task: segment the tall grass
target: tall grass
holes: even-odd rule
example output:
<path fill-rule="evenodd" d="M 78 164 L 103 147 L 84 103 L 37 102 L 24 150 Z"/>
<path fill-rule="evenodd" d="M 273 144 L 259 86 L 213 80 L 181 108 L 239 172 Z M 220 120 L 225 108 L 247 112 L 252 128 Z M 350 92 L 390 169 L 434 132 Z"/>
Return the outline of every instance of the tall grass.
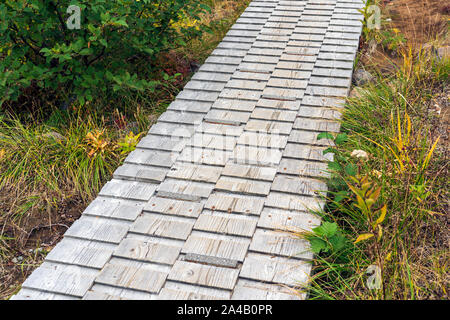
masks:
<path fill-rule="evenodd" d="M 430 54 L 414 53 L 407 48 L 403 53 L 403 63 L 398 66 L 395 73 L 387 77 L 380 77 L 377 83 L 373 83 L 360 90 L 358 95 L 348 100 L 342 119 L 342 131 L 346 139 L 331 150 L 335 155 L 334 163 L 330 163 L 329 194 L 325 211 L 319 213 L 328 222 L 335 224 L 342 233 L 345 244 L 338 250 L 320 250 L 314 262 L 314 273 L 308 287 L 311 299 L 448 299 L 448 264 L 450 256 L 448 245 L 447 209 L 448 191 L 448 160 L 442 150 L 440 137 L 433 134 L 434 115 L 429 111 L 434 97 L 443 95 L 448 88 L 448 74 L 450 63 L 448 59 L 440 60 Z M 312 232 L 298 234 L 312 241 L 320 239 L 330 242 L 317 229 Z"/>

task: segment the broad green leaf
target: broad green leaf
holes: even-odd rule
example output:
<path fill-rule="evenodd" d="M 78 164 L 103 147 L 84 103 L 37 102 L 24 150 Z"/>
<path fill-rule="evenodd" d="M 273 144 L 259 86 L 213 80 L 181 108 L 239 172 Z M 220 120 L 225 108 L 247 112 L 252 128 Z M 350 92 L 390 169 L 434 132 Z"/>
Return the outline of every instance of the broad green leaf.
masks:
<path fill-rule="evenodd" d="M 328 167 L 330 170 L 339 171 L 341 170 L 341 165 L 340 167 L 339 163 L 335 162 L 328 162 Z"/>
<path fill-rule="evenodd" d="M 338 228 L 337 224 L 335 223 L 331 223 L 326 221 L 322 223 L 322 225 L 312 229 L 314 233 L 318 235 L 318 236 L 327 237 L 327 238 L 333 236 L 336 232 Z"/>
<path fill-rule="evenodd" d="M 340 145 L 347 141 L 348 139 L 347 134 L 343 133 L 337 135 L 335 140 L 334 141 L 336 145 Z"/>
<path fill-rule="evenodd" d="M 348 197 L 348 193 L 345 191 L 341 191 L 339 192 L 335 195 L 334 200 L 336 202 L 340 202 Z"/>
<path fill-rule="evenodd" d="M 338 232 L 333 236 L 330 239 L 329 237 L 329 242 L 330 242 L 333 248 L 333 251 L 336 252 L 342 250 L 345 246 L 347 242 L 347 240 L 342 234 Z"/>
<path fill-rule="evenodd" d="M 357 172 L 357 167 L 353 164 L 349 164 L 347 165 L 346 165 L 345 169 L 345 173 L 350 176 L 356 176 Z"/>
<path fill-rule="evenodd" d="M 327 243 L 324 241 L 318 238 L 314 238 L 309 240 L 311 247 L 312 252 L 316 254 L 318 254 L 322 251 L 326 251 L 327 247 Z"/>
<path fill-rule="evenodd" d="M 334 136 L 330 133 L 326 132 L 322 132 L 318 134 L 317 139 L 318 140 L 324 139 L 328 139 L 333 140 L 334 138 Z"/>

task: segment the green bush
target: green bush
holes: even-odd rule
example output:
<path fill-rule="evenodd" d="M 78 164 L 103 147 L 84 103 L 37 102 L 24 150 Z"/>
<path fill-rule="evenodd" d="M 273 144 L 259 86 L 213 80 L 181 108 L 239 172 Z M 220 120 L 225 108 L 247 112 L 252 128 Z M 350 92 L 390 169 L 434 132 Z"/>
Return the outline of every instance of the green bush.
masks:
<path fill-rule="evenodd" d="M 154 62 L 159 53 L 184 43 L 189 39 L 200 34 L 204 28 L 198 23 L 200 14 L 209 9 L 198 0 L 63 0 L 56 1 L 46 0 L 4 0 L 0 5 L 0 106 L 7 100 L 16 101 L 26 87 L 33 86 L 60 96 L 65 93 L 76 96 L 79 101 L 92 100 L 94 95 L 126 89 L 139 90 L 156 87 L 157 83 L 148 76 L 154 69 Z M 80 29 L 71 29 L 67 22 L 73 22 L 73 12 L 67 10 L 72 4 L 81 8 Z"/>

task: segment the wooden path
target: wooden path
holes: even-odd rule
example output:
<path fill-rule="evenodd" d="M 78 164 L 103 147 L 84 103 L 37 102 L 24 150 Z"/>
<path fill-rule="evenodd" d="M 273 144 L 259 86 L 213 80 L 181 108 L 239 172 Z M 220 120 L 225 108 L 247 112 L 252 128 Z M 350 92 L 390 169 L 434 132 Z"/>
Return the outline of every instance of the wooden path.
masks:
<path fill-rule="evenodd" d="M 363 6 L 362 0 L 254 0 L 209 58 L 126 160 L 81 217 L 66 233 L 64 238 L 48 255 L 44 263 L 32 273 L 14 299 L 303 299 L 305 294 L 295 294 L 295 289 L 306 282 L 312 268 L 308 262 L 312 257 L 306 242 L 278 230 L 288 228 L 309 229 L 320 224 L 320 220 L 306 211 L 324 205 L 317 197 L 317 190 L 326 191 L 326 184 L 318 179 L 325 174 L 327 156 L 321 153 L 329 142 L 316 139 L 319 132 L 339 132 L 339 109 L 348 93 L 361 31 L 361 14 L 356 10 Z"/>

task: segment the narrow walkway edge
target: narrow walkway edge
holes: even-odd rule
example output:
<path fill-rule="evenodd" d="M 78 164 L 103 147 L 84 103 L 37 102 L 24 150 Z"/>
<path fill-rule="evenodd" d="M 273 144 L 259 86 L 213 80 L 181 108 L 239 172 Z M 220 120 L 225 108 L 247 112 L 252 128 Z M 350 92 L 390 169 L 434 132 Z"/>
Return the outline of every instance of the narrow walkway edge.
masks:
<path fill-rule="evenodd" d="M 327 191 L 327 186 L 320 178 L 326 175 L 327 161 L 331 158 L 321 152 L 332 142 L 316 139 L 319 132 L 339 132 L 340 110 L 348 94 L 362 27 L 360 10 L 364 5 L 363 0 L 253 0 L 208 59 L 125 161 L 80 218 L 66 233 L 63 240 L 49 253 L 42 265 L 31 274 L 13 299 L 303 299 L 307 296 L 298 290 L 306 283 L 311 272 L 309 244 L 280 230 L 308 230 L 320 224 L 320 219 L 308 212 L 324 205 L 317 191 Z"/>

